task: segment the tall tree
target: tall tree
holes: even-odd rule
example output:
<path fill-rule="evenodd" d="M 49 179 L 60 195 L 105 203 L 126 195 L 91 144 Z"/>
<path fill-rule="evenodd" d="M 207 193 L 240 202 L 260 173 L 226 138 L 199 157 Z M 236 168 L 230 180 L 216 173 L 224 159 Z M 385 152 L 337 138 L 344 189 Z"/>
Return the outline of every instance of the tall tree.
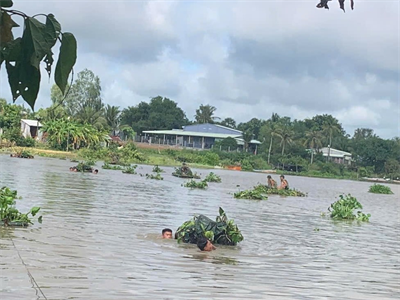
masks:
<path fill-rule="evenodd" d="M 329 135 L 328 155 L 328 160 L 330 160 L 330 154 L 332 146 L 332 137 L 337 134 L 341 132 L 342 129 L 340 124 L 339 124 L 337 119 L 331 116 L 326 118 L 325 118 L 324 122 L 323 120 L 322 128 L 325 133 Z"/>
<path fill-rule="evenodd" d="M 317 150 L 321 147 L 322 143 L 321 142 L 322 136 L 321 131 L 314 129 L 311 130 L 306 132 L 306 137 L 305 146 L 307 146 L 310 148 L 311 152 L 311 159 L 310 164 L 313 164 L 314 150 L 317 149 Z"/>
<path fill-rule="evenodd" d="M 199 108 L 200 109 L 196 109 L 196 113 L 195 118 L 196 122 L 201 124 L 206 123 L 214 123 L 215 120 L 219 119 L 219 117 L 214 116 L 216 109 L 215 107 L 207 104 L 208 105 L 205 105 L 201 104 Z"/>
<path fill-rule="evenodd" d="M 242 137 L 244 141 L 245 151 L 247 152 L 249 147 L 249 143 L 250 144 L 252 140 L 254 135 L 251 131 L 247 130 L 242 133 Z"/>
<path fill-rule="evenodd" d="M 116 131 L 119 129 L 121 112 L 119 108 L 119 106 L 112 106 L 108 104 L 105 108 L 105 112 L 104 116 L 106 120 L 107 124 L 110 128 L 114 136 L 116 135 Z"/>
<path fill-rule="evenodd" d="M 286 125 L 280 125 L 277 130 L 276 135 L 280 137 L 281 139 L 282 155 L 284 155 L 285 146 L 288 145 L 290 145 L 292 142 L 292 138 L 294 134 L 293 130 L 289 125 L 285 124 Z"/>
<path fill-rule="evenodd" d="M 233 118 L 227 117 L 229 118 L 225 118 L 222 122 L 221 120 L 220 125 L 234 129 L 236 129 L 236 122 Z"/>

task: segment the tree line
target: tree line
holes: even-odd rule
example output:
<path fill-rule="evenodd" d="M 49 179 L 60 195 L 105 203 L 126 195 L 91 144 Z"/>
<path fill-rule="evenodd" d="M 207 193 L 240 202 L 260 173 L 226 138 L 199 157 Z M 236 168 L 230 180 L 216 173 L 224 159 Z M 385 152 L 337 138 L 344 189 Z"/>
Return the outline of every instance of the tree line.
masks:
<path fill-rule="evenodd" d="M 353 166 L 366 168 L 371 173 L 400 174 L 400 138 L 386 139 L 378 137 L 371 128 L 359 128 L 351 135 L 346 132 L 338 120 L 330 114 L 317 115 L 308 119 L 298 120 L 272 113 L 268 119 L 253 118 L 246 122 L 238 123 L 232 118 L 221 119 L 216 115 L 217 110 L 213 105 L 201 104 L 190 120 L 184 111 L 171 99 L 160 96 L 151 98 L 149 102 L 143 101 L 136 105 L 122 108 L 103 103 L 100 78 L 91 71 L 86 69 L 79 73 L 74 83 L 67 87 L 69 91 L 66 98 L 55 84 L 51 91 L 51 106 L 34 112 L 19 105 L 7 104 L 6 100 L 0 100 L 0 127 L 3 131 L 2 138 L 22 145 L 25 141 L 20 135 L 20 118 L 29 118 L 43 122 L 47 140 L 53 148 L 66 150 L 84 147 L 95 147 L 108 139 L 108 135 L 121 137 L 126 140 L 133 139 L 135 135 L 140 135 L 145 130 L 182 128 L 182 126 L 199 123 L 213 123 L 242 131 L 246 146 L 253 138 L 262 142 L 257 152 L 269 165 L 288 164 L 312 165 L 325 160 L 318 151 L 323 147 L 333 148 L 352 153 L 354 162 Z M 234 142 L 227 140 L 221 145 L 231 145 L 230 149 L 234 149 Z"/>

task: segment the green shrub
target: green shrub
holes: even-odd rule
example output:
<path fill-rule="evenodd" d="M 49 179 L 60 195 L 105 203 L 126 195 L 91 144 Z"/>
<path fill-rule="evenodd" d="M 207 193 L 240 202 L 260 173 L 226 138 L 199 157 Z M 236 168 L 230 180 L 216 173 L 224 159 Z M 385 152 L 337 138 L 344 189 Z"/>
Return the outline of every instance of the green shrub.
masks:
<path fill-rule="evenodd" d="M 369 191 L 370 193 L 383 194 L 393 194 L 393 193 L 390 187 L 383 185 L 379 184 L 375 184 L 371 186 L 370 185 Z"/>
<path fill-rule="evenodd" d="M 247 171 L 253 171 L 253 167 L 249 160 L 248 159 L 244 159 L 241 163 L 241 166 L 242 170 Z"/>
<path fill-rule="evenodd" d="M 210 151 L 207 151 L 207 152 L 203 159 L 204 164 L 212 166 L 217 166 L 219 163 L 219 159 L 220 161 L 219 155 Z"/>

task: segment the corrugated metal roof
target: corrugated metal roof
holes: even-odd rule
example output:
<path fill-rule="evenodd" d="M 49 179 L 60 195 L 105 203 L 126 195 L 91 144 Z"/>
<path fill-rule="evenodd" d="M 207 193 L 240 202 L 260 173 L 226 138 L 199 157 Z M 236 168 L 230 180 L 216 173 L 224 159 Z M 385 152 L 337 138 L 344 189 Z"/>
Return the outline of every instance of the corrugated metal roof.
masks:
<path fill-rule="evenodd" d="M 188 131 L 172 130 L 150 130 L 148 131 L 144 131 L 142 132 L 150 134 L 169 135 L 186 136 L 199 137 L 209 137 L 213 138 L 222 139 L 230 137 L 235 138 L 238 142 L 239 146 L 244 144 L 241 134 L 236 135 L 228 134 L 209 133 L 193 132 Z M 261 144 L 261 142 L 257 140 L 251 140 L 250 144 Z"/>
<path fill-rule="evenodd" d="M 170 135 L 187 136 L 200 137 L 204 137 L 221 138 L 221 139 L 229 137 L 235 138 L 236 137 L 241 137 L 241 134 L 233 135 L 235 134 L 226 134 L 210 133 L 206 133 L 189 131 L 169 130 L 151 130 L 147 131 L 142 131 L 145 133 L 165 135 Z"/>
<path fill-rule="evenodd" d="M 343 151 L 332 148 L 330 148 L 330 156 L 332 157 L 336 157 L 340 158 L 346 156 L 352 156 L 352 154 L 348 152 Z M 320 150 L 323 154 L 323 156 L 328 156 L 329 148 L 327 147 L 323 147 L 325 148 L 321 148 Z"/>
<path fill-rule="evenodd" d="M 29 126 L 34 127 L 40 127 L 44 126 L 39 122 L 39 124 L 37 120 L 21 119 L 21 121 L 25 123 Z"/>

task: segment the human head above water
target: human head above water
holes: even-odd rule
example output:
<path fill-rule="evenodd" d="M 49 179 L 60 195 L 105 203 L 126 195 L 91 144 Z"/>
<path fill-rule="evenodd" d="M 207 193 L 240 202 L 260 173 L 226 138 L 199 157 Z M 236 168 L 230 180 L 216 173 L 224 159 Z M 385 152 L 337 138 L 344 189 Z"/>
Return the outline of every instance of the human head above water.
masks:
<path fill-rule="evenodd" d="M 202 237 L 198 239 L 197 244 L 198 248 L 202 251 L 211 251 L 216 249 L 210 241 L 205 237 Z"/>
<path fill-rule="evenodd" d="M 268 175 L 267 178 L 270 179 L 272 178 L 271 175 Z"/>
<path fill-rule="evenodd" d="M 167 239 L 172 239 L 172 230 L 168 228 L 166 228 L 162 230 L 162 238 Z"/>
<path fill-rule="evenodd" d="M 283 179 L 286 177 L 284 175 L 280 175 L 280 178 Z"/>

